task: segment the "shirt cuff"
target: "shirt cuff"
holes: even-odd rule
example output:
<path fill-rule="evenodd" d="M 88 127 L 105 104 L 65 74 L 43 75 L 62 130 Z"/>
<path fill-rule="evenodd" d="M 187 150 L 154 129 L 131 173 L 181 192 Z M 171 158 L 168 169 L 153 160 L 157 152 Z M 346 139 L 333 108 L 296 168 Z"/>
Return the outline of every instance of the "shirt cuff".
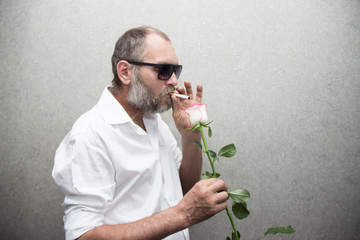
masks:
<path fill-rule="evenodd" d="M 103 225 L 104 214 L 95 209 L 87 207 L 75 206 L 70 206 L 72 207 L 67 207 L 65 211 L 65 215 L 63 219 L 64 221 L 65 239 L 70 240 L 77 239 L 88 231 L 96 227 Z"/>

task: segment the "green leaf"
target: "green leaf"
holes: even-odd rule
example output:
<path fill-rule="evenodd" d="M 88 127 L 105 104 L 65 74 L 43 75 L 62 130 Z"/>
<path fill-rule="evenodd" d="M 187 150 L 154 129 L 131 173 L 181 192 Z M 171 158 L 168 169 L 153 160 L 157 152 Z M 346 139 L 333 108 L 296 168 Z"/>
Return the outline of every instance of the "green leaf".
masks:
<path fill-rule="evenodd" d="M 219 173 L 215 173 L 215 178 L 221 177 L 220 176 L 220 174 Z"/>
<path fill-rule="evenodd" d="M 236 217 L 241 220 L 249 216 L 250 213 L 248 209 L 247 208 L 247 204 L 245 203 L 238 203 L 234 202 L 232 206 L 232 210 L 235 216 Z"/>
<path fill-rule="evenodd" d="M 264 236 L 268 235 L 269 234 L 279 234 L 277 233 L 286 234 L 290 234 L 295 233 L 295 230 L 290 226 L 286 227 L 281 227 L 269 228 L 267 231 Z"/>
<path fill-rule="evenodd" d="M 211 176 L 209 176 L 205 174 L 202 174 L 201 180 L 202 179 L 203 180 L 208 179 L 213 177 Z"/>
<path fill-rule="evenodd" d="M 202 145 L 200 141 L 195 141 L 195 144 L 201 148 L 199 149 L 202 149 Z"/>
<path fill-rule="evenodd" d="M 207 127 L 211 124 L 213 120 L 207 123 L 202 123 L 201 125 L 205 127 Z"/>
<path fill-rule="evenodd" d="M 199 123 L 198 123 L 193 126 L 194 127 L 187 129 L 190 130 L 195 130 L 199 129 L 202 125 Z"/>
<path fill-rule="evenodd" d="M 208 127 L 208 137 L 211 138 L 212 136 L 212 131 L 210 127 Z"/>
<path fill-rule="evenodd" d="M 216 178 L 220 177 L 220 174 L 219 173 L 215 173 L 215 177 L 213 175 L 213 174 L 207 171 L 205 171 L 207 172 L 202 174 L 202 178 L 203 180 L 207 179 L 212 178 Z"/>
<path fill-rule="evenodd" d="M 217 156 L 216 152 L 215 152 L 211 150 L 209 150 L 209 153 L 210 155 L 213 159 L 217 157 Z"/>
<path fill-rule="evenodd" d="M 217 154 L 220 156 L 226 157 L 230 158 L 228 157 L 233 157 L 236 153 L 236 149 L 234 144 L 230 144 L 228 145 L 227 145 L 220 149 L 219 153 Z"/>
<path fill-rule="evenodd" d="M 231 240 L 229 236 L 227 236 L 226 240 Z"/>
<path fill-rule="evenodd" d="M 247 190 L 243 189 L 238 189 L 228 193 L 231 198 L 232 198 L 234 202 L 239 203 L 246 203 L 250 198 L 250 194 Z"/>

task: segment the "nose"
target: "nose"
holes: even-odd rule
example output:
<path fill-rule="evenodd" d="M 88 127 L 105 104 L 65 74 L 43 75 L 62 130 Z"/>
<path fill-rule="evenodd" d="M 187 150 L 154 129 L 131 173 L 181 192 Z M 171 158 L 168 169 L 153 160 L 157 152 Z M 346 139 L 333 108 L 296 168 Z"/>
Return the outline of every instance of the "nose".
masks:
<path fill-rule="evenodd" d="M 174 71 L 170 78 L 166 81 L 166 84 L 169 85 L 177 86 L 178 82 L 178 80 L 175 73 Z"/>

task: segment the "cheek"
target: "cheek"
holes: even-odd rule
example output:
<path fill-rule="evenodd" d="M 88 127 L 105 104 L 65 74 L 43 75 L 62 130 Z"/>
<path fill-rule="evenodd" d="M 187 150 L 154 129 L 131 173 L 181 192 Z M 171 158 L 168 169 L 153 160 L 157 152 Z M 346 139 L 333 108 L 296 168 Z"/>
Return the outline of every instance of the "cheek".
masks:
<path fill-rule="evenodd" d="M 145 67 L 141 69 L 144 71 L 141 71 L 141 75 L 143 79 L 148 79 L 150 82 L 150 80 L 155 82 L 156 81 L 158 80 L 158 72 L 150 67 Z"/>
<path fill-rule="evenodd" d="M 168 87 L 165 83 L 165 81 L 156 80 L 156 82 L 151 86 L 152 90 L 155 95 L 155 97 L 157 97 L 165 91 L 166 91 L 167 87 Z"/>
<path fill-rule="evenodd" d="M 144 67 L 144 71 L 141 72 L 141 78 L 146 86 L 152 91 L 156 99 L 163 91 L 165 91 L 168 87 L 168 85 L 166 85 L 166 81 L 159 80 L 157 71 L 155 71 L 151 69 L 145 69 Z"/>
<path fill-rule="evenodd" d="M 151 90 L 156 96 L 161 90 L 161 84 L 157 83 L 161 81 L 157 80 L 157 74 L 155 78 L 154 75 L 153 71 L 143 71 L 141 75 L 141 79 L 143 83 L 147 88 L 151 89 Z"/>

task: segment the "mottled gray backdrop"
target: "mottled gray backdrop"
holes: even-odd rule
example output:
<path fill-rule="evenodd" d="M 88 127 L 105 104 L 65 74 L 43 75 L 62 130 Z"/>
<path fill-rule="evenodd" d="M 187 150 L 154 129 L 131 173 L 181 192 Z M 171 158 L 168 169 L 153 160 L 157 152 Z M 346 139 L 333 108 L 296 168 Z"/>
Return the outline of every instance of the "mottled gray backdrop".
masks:
<path fill-rule="evenodd" d="M 260 238 L 268 227 L 292 225 L 297 231 L 295 235 L 284 237 L 275 235 L 267 239 L 323 239 L 354 240 L 360 237 L 360 6 L 359 0 L 275 0 L 271 1 L 255 0 L 234 1 L 196 0 L 154 0 L 150 1 L 130 0 L 86 1 L 0 0 L 0 227 L 0 239 L 64 239 L 62 220 L 62 195 L 52 181 L 51 172 L 55 150 L 78 116 L 93 106 L 97 101 L 104 87 L 111 83 L 111 70 L 110 59 L 115 41 L 127 29 L 142 25 L 150 25 L 161 29 L 170 36 L 184 70 L 181 79 L 204 84 L 204 100 L 208 105 L 208 116 L 212 120 L 213 136 L 208 142 L 210 149 L 217 150 L 225 144 L 234 143 L 238 151 L 236 158 L 222 160 L 216 167 L 231 189 L 246 188 L 252 193 L 248 206 L 251 212 L 249 218 L 236 222 L 244 240 Z M 230 225 L 224 212 L 191 228 L 192 240 L 224 239 L 230 231 Z M 164 118 L 174 131 L 170 113 L 165 113 Z M 205 161 L 204 171 L 210 167 Z"/>

